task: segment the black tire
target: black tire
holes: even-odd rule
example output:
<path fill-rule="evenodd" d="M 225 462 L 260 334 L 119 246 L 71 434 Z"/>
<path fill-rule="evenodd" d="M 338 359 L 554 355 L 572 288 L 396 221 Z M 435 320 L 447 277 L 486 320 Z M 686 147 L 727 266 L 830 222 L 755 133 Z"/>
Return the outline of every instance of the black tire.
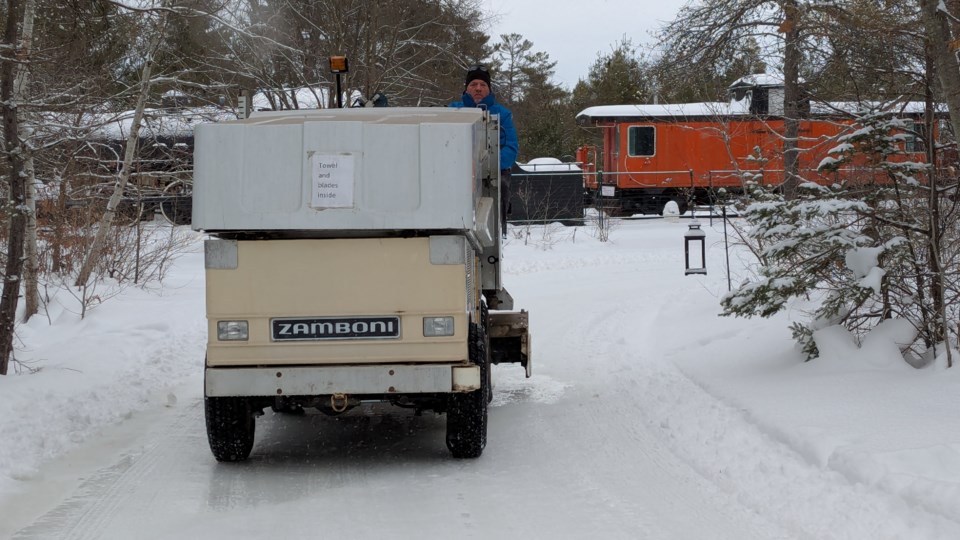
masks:
<path fill-rule="evenodd" d="M 205 397 L 205 412 L 207 433 L 210 448 L 216 460 L 220 462 L 235 462 L 247 459 L 253 447 L 255 432 L 255 417 L 247 399 L 234 397 Z"/>
<path fill-rule="evenodd" d="M 452 394 L 449 399 L 447 414 L 446 444 L 454 458 L 479 458 L 486 444 L 487 435 L 488 405 L 490 397 L 489 349 L 484 325 L 470 324 L 470 359 L 480 366 L 481 389 L 472 392 Z"/>
<path fill-rule="evenodd" d="M 489 320 L 489 311 L 485 301 L 481 301 L 481 322 L 483 331 L 484 365 L 487 369 L 481 368 L 481 374 L 485 373 L 485 380 L 487 387 L 487 403 L 492 402 L 493 398 L 492 370 L 491 366 L 490 357 Z"/>

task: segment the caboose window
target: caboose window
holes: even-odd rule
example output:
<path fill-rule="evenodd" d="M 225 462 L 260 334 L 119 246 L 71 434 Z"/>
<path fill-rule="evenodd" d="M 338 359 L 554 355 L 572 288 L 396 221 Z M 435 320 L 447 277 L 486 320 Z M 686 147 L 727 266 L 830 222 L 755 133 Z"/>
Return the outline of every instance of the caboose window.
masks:
<path fill-rule="evenodd" d="M 655 155 L 655 127 L 651 126 L 630 126 L 628 132 L 628 152 L 631 157 L 643 157 Z"/>
<path fill-rule="evenodd" d="M 912 132 L 906 132 L 905 148 L 906 152 L 917 153 L 926 151 L 925 141 L 927 137 L 926 125 L 923 123 L 918 122 L 914 123 Z"/>

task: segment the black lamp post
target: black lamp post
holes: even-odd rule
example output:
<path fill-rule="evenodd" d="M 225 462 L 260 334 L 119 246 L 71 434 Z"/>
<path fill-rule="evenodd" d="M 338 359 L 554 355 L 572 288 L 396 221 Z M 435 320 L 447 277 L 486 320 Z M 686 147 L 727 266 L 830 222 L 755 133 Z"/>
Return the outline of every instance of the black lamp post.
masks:
<path fill-rule="evenodd" d="M 685 275 L 698 274 L 707 274 L 705 255 L 705 232 L 700 228 L 700 224 L 695 218 L 689 225 L 688 230 L 684 236 L 685 266 Z M 700 266 L 696 267 L 691 267 L 690 253 L 691 249 L 691 244 L 699 243 L 700 251 Z"/>
<path fill-rule="evenodd" d="M 331 56 L 329 59 L 330 71 L 336 75 L 337 107 L 341 108 L 343 107 L 341 85 L 341 74 L 349 72 L 347 56 Z"/>

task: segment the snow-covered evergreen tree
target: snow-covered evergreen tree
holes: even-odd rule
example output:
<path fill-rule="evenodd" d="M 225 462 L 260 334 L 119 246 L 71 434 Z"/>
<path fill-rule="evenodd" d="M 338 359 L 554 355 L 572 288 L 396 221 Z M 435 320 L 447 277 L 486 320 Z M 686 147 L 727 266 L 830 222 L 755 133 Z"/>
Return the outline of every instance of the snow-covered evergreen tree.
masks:
<path fill-rule="evenodd" d="M 887 318 L 907 319 L 917 331 L 911 347 L 911 357 L 921 359 L 947 338 L 947 320 L 955 320 L 960 311 L 955 280 L 958 268 L 957 247 L 949 242 L 957 237 L 955 202 L 936 196 L 944 187 L 935 182 L 938 176 L 930 165 L 916 159 L 918 154 L 905 151 L 914 140 L 913 123 L 892 113 L 873 110 L 860 115 L 855 124 L 841 136 L 819 167 L 821 175 L 838 180 L 832 185 L 810 181 L 800 184 L 797 198 L 789 201 L 771 189 L 754 185 L 749 189 L 751 201 L 745 212 L 751 243 L 760 263 L 757 275 L 721 299 L 725 315 L 768 317 L 784 309 L 793 298 L 811 299 L 815 306 L 808 321 L 792 323 L 793 334 L 810 359 L 817 355 L 815 332 L 830 325 L 842 325 L 860 339 Z"/>

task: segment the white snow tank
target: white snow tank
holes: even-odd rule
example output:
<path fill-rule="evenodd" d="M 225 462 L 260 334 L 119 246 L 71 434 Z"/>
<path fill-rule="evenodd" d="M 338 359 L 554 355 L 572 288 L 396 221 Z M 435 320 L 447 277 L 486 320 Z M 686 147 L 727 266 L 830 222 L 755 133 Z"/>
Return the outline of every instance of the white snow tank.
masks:
<path fill-rule="evenodd" d="M 362 108 L 262 113 L 245 120 L 199 125 L 195 132 L 195 171 L 192 228 L 209 232 L 252 231 L 298 231 L 307 234 L 409 230 L 468 230 L 477 228 L 477 213 L 490 204 L 480 200 L 482 176 L 496 167 L 496 141 L 488 142 L 487 117 L 480 109 L 412 108 Z"/>

